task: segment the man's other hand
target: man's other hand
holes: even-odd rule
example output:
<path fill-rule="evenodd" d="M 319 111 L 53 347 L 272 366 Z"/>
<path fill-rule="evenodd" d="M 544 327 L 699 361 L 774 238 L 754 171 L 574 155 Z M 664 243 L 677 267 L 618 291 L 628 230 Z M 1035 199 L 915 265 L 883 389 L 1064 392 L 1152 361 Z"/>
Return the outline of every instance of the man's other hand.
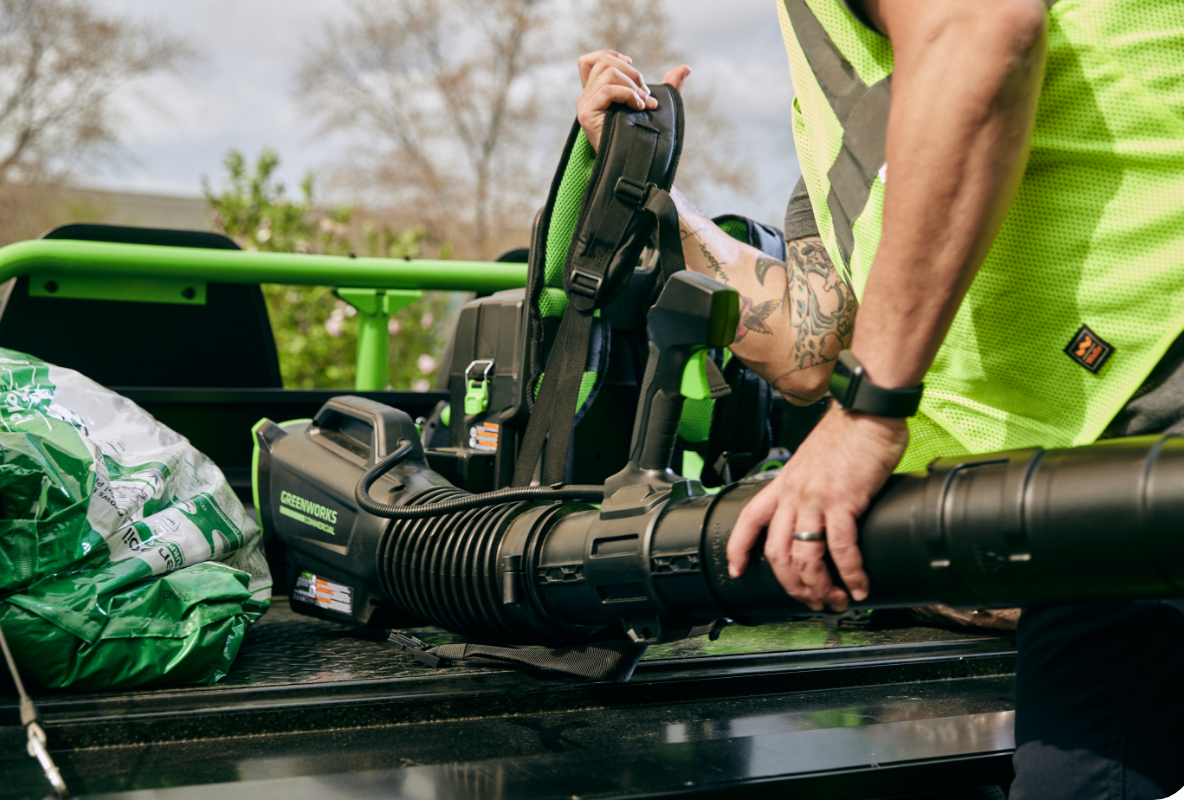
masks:
<path fill-rule="evenodd" d="M 581 56 L 578 63 L 580 77 L 583 90 L 577 103 L 577 118 L 593 148 L 598 150 L 605 115 L 611 103 L 618 102 L 637 110 L 657 108 L 657 101 L 652 96 L 643 76 L 634 66 L 630 57 L 611 50 L 601 50 Z M 691 68 L 684 65 L 671 69 L 662 80 L 680 90 Z"/>
<path fill-rule="evenodd" d="M 748 566 L 761 531 L 768 528 L 763 551 L 786 593 L 818 612 L 826 605 L 839 612 L 848 608 L 848 592 L 833 584 L 823 557 L 828 549 L 842 580 L 856 602 L 868 596 L 869 583 L 858 547 L 856 521 L 899 463 L 909 440 L 905 420 L 850 413 L 833 406 L 775 479 L 744 507 L 726 546 L 731 576 L 738 577 Z M 796 541 L 791 536 L 796 531 L 811 532 L 826 531 L 823 541 Z"/>

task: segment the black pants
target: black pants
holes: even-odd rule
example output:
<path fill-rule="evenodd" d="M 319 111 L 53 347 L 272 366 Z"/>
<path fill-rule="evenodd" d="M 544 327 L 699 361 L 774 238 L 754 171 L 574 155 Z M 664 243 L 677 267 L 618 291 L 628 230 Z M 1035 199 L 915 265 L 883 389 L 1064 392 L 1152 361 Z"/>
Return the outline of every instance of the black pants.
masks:
<path fill-rule="evenodd" d="M 1099 798 L 1160 800 L 1184 787 L 1184 599 L 1061 606 L 1042 605 L 1023 609 L 1018 628 L 1016 751 L 1013 761 L 1017 773 L 1010 800 L 1041 800 Z"/>

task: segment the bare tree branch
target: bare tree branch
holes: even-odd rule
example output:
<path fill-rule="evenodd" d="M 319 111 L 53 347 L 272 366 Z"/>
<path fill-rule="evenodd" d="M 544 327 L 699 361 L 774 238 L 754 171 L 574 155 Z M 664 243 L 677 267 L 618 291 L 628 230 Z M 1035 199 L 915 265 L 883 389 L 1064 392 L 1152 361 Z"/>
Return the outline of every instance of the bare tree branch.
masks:
<path fill-rule="evenodd" d="M 533 153 L 524 145 L 540 115 L 540 99 L 530 77 L 543 62 L 541 40 L 551 21 L 546 0 L 351 0 L 345 21 L 327 25 L 298 75 L 299 96 L 325 132 L 345 131 L 356 137 L 351 160 L 355 170 L 371 184 L 386 180 L 382 199 L 414 206 L 424 219 L 466 217 L 474 244 L 485 249 L 493 228 L 516 214 L 520 220 L 529 212 L 523 201 L 537 195 L 529 166 Z"/>
<path fill-rule="evenodd" d="M 12 180 L 26 181 L 48 175 L 82 157 L 117 141 L 118 109 L 110 95 L 133 80 L 154 73 L 179 69 L 194 54 L 187 44 L 152 27 L 95 14 L 83 0 L 0 0 L 0 186 Z"/>

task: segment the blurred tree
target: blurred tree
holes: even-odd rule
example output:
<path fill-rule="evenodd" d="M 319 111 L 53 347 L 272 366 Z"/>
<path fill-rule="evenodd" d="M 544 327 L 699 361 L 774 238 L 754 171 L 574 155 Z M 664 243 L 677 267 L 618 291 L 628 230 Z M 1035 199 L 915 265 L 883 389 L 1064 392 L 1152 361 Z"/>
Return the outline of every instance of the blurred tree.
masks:
<path fill-rule="evenodd" d="M 420 218 L 445 223 L 461 218 L 469 224 L 473 244 L 485 256 L 504 244 L 490 235 L 508 220 L 518 230 L 529 220 L 539 195 L 535 142 L 542 103 L 534 75 L 554 48 L 543 39 L 550 25 L 549 5 L 542 0 L 349 0 L 344 20 L 328 24 L 298 74 L 299 98 L 325 131 L 347 131 L 362 137 L 355 166 L 369 189 L 381 188 L 387 200 L 415 208 Z"/>
<path fill-rule="evenodd" d="M 227 173 L 222 191 L 218 194 L 203 179 L 203 191 L 211 209 L 212 227 L 248 250 L 346 255 L 354 251 L 348 234 L 356 209 L 344 205 L 324 212 L 314 210 L 312 174 L 302 180 L 299 199 L 290 198 L 274 176 L 280 160 L 273 150 L 265 149 L 250 169 L 241 153 L 232 150 L 223 161 Z M 357 323 L 355 308 L 333 296 L 332 287 L 263 285 L 286 388 L 352 388 L 356 372 Z M 394 388 L 427 391 L 431 386 L 446 339 L 451 300 L 447 294 L 429 293 L 397 314 L 390 322 L 389 381 Z M 419 243 L 427 233 L 421 226 L 394 234 L 389 227 L 377 228 L 370 222 L 365 228 L 369 255 L 397 258 L 419 256 Z"/>
<path fill-rule="evenodd" d="M 664 0 L 578 0 L 579 8 L 576 15 L 579 20 L 576 49 L 580 53 L 610 48 L 631 57 L 648 81 L 658 82 L 669 68 L 688 62 L 686 56 L 670 45 L 673 28 Z M 683 98 L 688 123 L 685 130 L 684 148 L 676 180 L 677 186 L 695 196 L 723 186 L 740 192 L 750 188 L 752 179 L 748 162 L 736 151 L 733 141 L 734 129 L 728 120 L 715 110 L 715 89 L 692 76 L 686 82 Z"/>
<path fill-rule="evenodd" d="M 84 0 L 0 0 L 0 186 L 12 181 L 29 182 L 56 177 L 59 170 L 118 141 L 119 108 L 112 96 L 114 91 L 139 78 L 159 72 L 177 70 L 194 56 L 186 41 L 169 35 L 153 27 L 95 13 Z"/>

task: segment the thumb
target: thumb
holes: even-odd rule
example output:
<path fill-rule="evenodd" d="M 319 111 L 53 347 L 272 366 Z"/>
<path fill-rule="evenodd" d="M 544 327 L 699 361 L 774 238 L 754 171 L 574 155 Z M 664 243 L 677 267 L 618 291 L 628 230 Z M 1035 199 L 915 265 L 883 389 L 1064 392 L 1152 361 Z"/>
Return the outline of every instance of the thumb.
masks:
<path fill-rule="evenodd" d="M 673 86 L 680 92 L 682 92 L 684 83 L 686 79 L 692 71 L 691 67 L 686 65 L 681 65 L 668 71 L 664 77 L 662 82 Z"/>

